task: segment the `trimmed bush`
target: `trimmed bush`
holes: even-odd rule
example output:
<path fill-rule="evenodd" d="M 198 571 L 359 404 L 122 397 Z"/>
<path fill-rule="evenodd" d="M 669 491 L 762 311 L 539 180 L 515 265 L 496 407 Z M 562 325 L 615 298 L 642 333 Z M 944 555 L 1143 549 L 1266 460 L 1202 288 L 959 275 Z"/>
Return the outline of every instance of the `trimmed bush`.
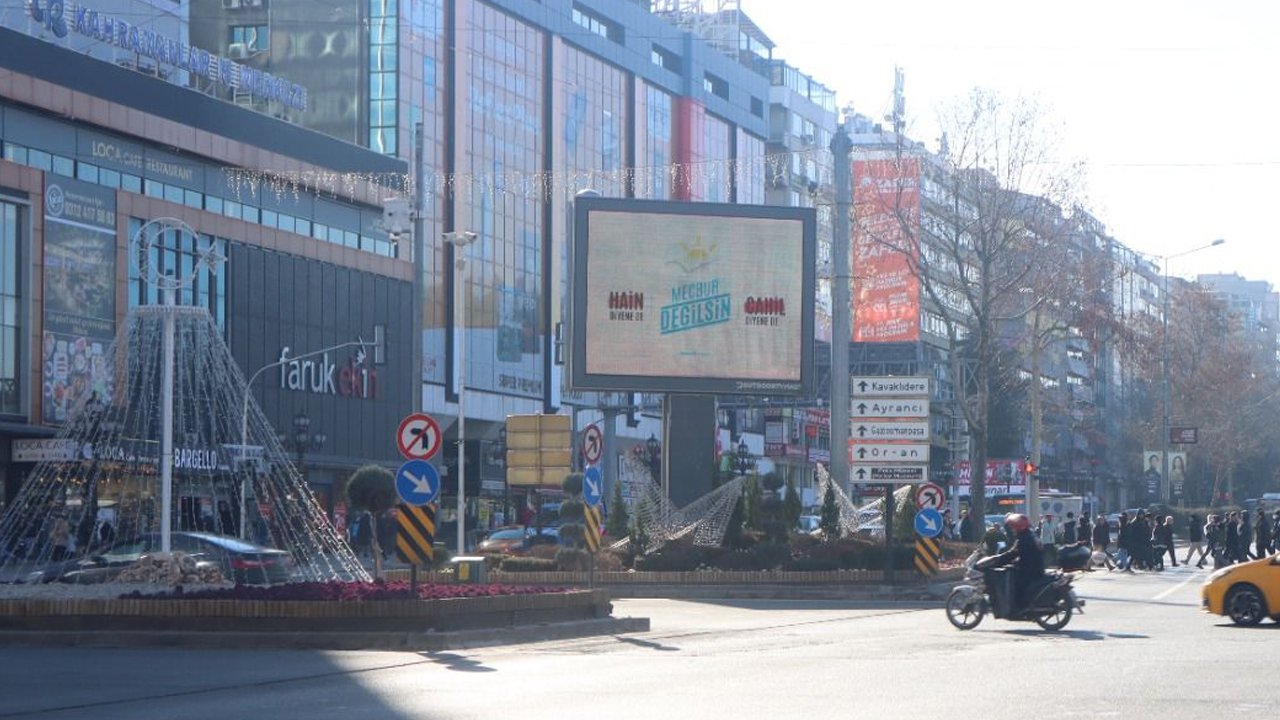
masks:
<path fill-rule="evenodd" d="M 504 572 L 550 572 L 558 570 L 557 560 L 534 557 L 508 556 L 501 556 L 499 568 Z"/>
<path fill-rule="evenodd" d="M 589 569 L 590 563 L 590 553 L 585 550 L 578 548 L 563 547 L 559 549 L 556 555 L 555 561 L 559 569 L 565 571 L 585 571 Z"/>

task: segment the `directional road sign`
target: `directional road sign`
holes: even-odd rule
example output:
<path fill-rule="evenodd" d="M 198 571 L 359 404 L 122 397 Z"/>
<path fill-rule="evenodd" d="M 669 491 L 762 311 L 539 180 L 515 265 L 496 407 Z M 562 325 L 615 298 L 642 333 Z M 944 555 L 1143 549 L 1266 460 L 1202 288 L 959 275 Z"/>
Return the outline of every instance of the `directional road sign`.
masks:
<path fill-rule="evenodd" d="M 928 462 L 930 455 L 930 445 L 926 443 L 913 443 L 863 442 L 851 440 L 848 447 L 849 463 L 866 462 L 878 463 L 885 462 L 910 462 L 919 463 Z"/>
<path fill-rule="evenodd" d="M 397 433 L 397 445 L 402 456 L 410 460 L 418 459 L 425 460 L 430 459 L 440 450 L 443 438 L 439 424 L 426 413 L 414 413 L 407 416 L 401 421 Z"/>
<path fill-rule="evenodd" d="M 860 420 L 867 418 L 927 418 L 930 414 L 930 403 L 928 398 L 884 398 L 880 399 L 858 399 L 851 404 L 851 411 L 854 417 Z"/>
<path fill-rule="evenodd" d="M 395 479 L 397 494 L 404 503 L 417 506 L 425 505 L 434 501 L 439 497 L 441 484 L 438 472 L 434 466 L 424 460 L 408 460 L 398 468 Z"/>
<path fill-rule="evenodd" d="M 852 376 L 850 385 L 851 395 L 855 397 L 886 397 L 897 396 L 928 397 L 930 393 L 930 377 L 892 377 L 876 376 L 866 377 Z"/>
<path fill-rule="evenodd" d="M 924 482 L 927 477 L 927 465 L 856 465 L 851 467 L 851 474 L 853 483 L 906 484 L 913 484 Z"/>
<path fill-rule="evenodd" d="M 603 437 L 600 429 L 597 425 L 591 424 L 584 430 L 583 439 L 583 457 L 588 465 L 594 465 L 598 463 L 602 455 L 603 449 Z"/>
<path fill-rule="evenodd" d="M 924 483 L 917 488 L 915 494 L 915 502 L 918 510 L 929 509 L 934 509 L 940 511 L 945 502 L 945 491 L 939 486 L 932 483 Z"/>
<path fill-rule="evenodd" d="M 935 537 L 941 533 L 943 524 L 942 516 L 936 509 L 930 508 L 926 508 L 918 511 L 915 517 L 914 526 L 916 533 L 923 537 L 930 538 Z"/>
<path fill-rule="evenodd" d="M 600 505 L 603 494 L 603 483 L 602 474 L 598 466 L 592 466 L 587 468 L 584 474 L 583 489 L 583 499 L 584 503 L 590 506 L 596 506 Z"/>
<path fill-rule="evenodd" d="M 903 440 L 928 441 L 930 437 L 929 423 L 925 421 L 894 422 L 888 421 L 853 421 L 851 425 L 851 436 L 857 440 Z"/>

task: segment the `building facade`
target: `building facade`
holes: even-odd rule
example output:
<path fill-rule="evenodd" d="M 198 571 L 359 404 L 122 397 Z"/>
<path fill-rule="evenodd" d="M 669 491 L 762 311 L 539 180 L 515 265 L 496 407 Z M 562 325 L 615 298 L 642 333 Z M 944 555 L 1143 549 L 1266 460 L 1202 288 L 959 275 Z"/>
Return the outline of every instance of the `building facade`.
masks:
<path fill-rule="evenodd" d="M 43 31 L 30 35 L 5 27 L 0 37 L 0 205 L 3 289 L 8 312 L 0 341 L 0 367 L 4 368 L 0 453 L 5 499 L 12 499 L 41 455 L 39 441 L 55 434 L 90 394 L 110 384 L 110 370 L 98 362 L 133 306 L 161 301 L 130 261 L 129 244 L 148 221 L 170 217 L 186 223 L 196 234 L 167 233 L 149 259 L 160 271 L 194 276 L 176 301 L 209 309 L 246 378 L 293 355 L 361 339 L 385 338 L 385 348 L 375 359 L 337 351 L 318 357 L 305 385 L 289 366 L 260 373 L 250 391 L 289 447 L 296 417 L 306 415 L 315 431 L 298 453 L 325 509 L 335 510 L 339 483 L 360 464 L 395 462 L 395 425 L 412 407 L 412 265 L 379 227 L 384 192 L 368 179 L 404 177 L 405 163 L 191 89 L 168 63 L 179 60 L 194 74 L 193 60 L 206 51 L 155 31 L 147 43 L 169 43 L 170 51 L 156 51 L 159 72 L 142 72 L 59 42 L 46 24 Z M 66 16 L 69 34 L 101 33 L 105 11 L 91 25 L 86 14 Z M 208 251 L 226 259 L 218 273 L 210 272 L 195 261 Z M 293 182 L 259 182 L 265 172 L 287 170 Z M 111 18 L 128 45 L 139 28 Z M 342 175 L 351 182 L 325 181 Z"/>

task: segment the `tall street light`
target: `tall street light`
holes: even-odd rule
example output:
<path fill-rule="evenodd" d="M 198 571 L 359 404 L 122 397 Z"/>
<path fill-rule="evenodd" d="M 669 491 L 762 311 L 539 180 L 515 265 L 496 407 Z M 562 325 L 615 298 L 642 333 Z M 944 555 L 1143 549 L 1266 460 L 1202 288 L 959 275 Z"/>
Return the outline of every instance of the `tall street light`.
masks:
<path fill-rule="evenodd" d="M 468 231 L 443 233 L 443 238 L 454 246 L 456 275 L 455 279 L 456 305 L 458 310 L 454 325 L 462 330 L 458 335 L 458 426 L 457 455 L 458 461 L 456 541 L 457 555 L 465 555 L 465 424 L 466 418 L 465 403 L 466 381 L 466 336 L 468 324 L 466 305 L 467 292 L 465 287 L 466 247 L 474 242 L 478 237 L 477 233 Z"/>
<path fill-rule="evenodd" d="M 1162 377 L 1162 402 L 1161 459 L 1162 466 L 1159 491 L 1161 500 L 1167 504 L 1171 501 L 1171 486 L 1169 474 L 1169 365 L 1168 336 L 1169 302 L 1169 261 L 1199 251 L 1224 244 L 1226 240 L 1219 238 L 1210 243 L 1171 255 L 1160 256 L 1162 263 L 1162 347 L 1161 351 Z"/>

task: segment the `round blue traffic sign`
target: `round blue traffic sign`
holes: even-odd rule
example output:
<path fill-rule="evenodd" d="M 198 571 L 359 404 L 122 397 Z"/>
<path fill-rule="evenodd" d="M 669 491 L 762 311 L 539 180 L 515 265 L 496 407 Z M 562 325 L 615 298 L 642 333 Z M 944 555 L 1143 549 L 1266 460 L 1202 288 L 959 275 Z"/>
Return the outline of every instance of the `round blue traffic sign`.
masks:
<path fill-rule="evenodd" d="M 918 511 L 914 520 L 914 528 L 917 534 L 923 537 L 930 538 L 938 536 L 942 532 L 943 526 L 943 520 L 939 511 L 933 508 L 925 508 Z"/>
<path fill-rule="evenodd" d="M 441 486 L 440 478 L 437 469 L 427 461 L 414 459 L 407 461 L 401 465 L 396 474 L 395 483 L 398 496 L 405 503 L 409 505 L 420 506 L 433 502 L 439 497 Z"/>
<path fill-rule="evenodd" d="M 592 506 L 596 506 L 600 505 L 603 494 L 603 480 L 601 470 L 596 466 L 590 466 L 584 471 L 583 492 L 583 499 L 586 504 Z"/>

